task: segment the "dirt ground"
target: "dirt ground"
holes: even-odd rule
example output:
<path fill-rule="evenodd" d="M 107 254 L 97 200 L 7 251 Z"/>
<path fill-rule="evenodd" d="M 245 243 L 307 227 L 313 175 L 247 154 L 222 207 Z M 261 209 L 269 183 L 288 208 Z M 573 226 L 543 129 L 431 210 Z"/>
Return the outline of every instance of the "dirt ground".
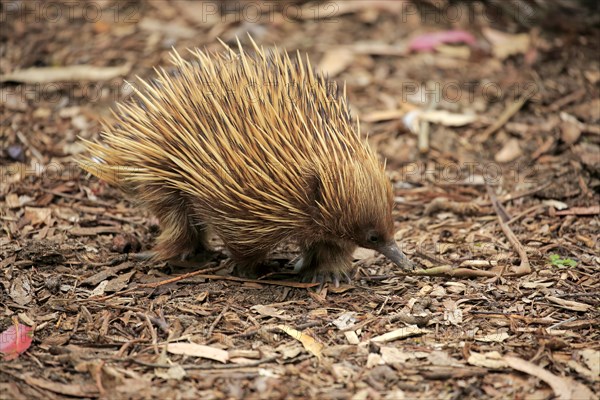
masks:
<path fill-rule="evenodd" d="M 0 4 L 0 111 L 0 332 L 15 326 L 31 326 L 32 345 L 16 359 L 0 361 L 0 397 L 4 399 L 51 399 L 74 398 L 139 399 L 285 398 L 351 399 L 579 399 L 598 398 L 600 387 L 600 205 L 600 109 L 599 14 L 595 2 L 556 1 L 458 2 L 434 1 L 356 1 L 324 3 L 231 1 L 226 3 L 171 1 L 119 2 L 103 1 L 7 1 Z M 72 158 L 84 150 L 77 137 L 98 138 L 102 119 L 111 120 L 110 107 L 130 97 L 136 77 L 153 77 L 153 66 L 169 67 L 169 49 L 203 48 L 220 52 L 219 38 L 233 46 L 236 36 L 246 45 L 248 32 L 260 45 L 304 53 L 335 81 L 345 81 L 352 109 L 372 144 L 386 160 L 396 197 L 397 241 L 420 269 L 408 275 L 374 252 L 357 250 L 355 279 L 351 285 L 317 287 L 296 281 L 288 262 L 298 255 L 293 248 L 284 248 L 272 257 L 283 266 L 283 273 L 258 281 L 232 277 L 226 257 L 219 252 L 205 262 L 160 263 L 137 260 L 133 254 L 151 248 L 158 233 L 157 220 L 113 188 L 77 169 Z M 447 42 L 428 51 L 432 31 Z"/>

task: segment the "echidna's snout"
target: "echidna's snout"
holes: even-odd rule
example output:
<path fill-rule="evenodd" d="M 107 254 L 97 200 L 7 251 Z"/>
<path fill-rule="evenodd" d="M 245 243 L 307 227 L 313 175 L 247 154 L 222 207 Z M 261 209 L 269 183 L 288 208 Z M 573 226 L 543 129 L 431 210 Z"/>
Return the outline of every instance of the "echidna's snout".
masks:
<path fill-rule="evenodd" d="M 412 261 L 409 260 L 406 256 L 400 249 L 395 241 L 387 243 L 377 250 L 384 255 L 390 260 L 397 266 L 404 269 L 414 269 L 415 267 Z"/>

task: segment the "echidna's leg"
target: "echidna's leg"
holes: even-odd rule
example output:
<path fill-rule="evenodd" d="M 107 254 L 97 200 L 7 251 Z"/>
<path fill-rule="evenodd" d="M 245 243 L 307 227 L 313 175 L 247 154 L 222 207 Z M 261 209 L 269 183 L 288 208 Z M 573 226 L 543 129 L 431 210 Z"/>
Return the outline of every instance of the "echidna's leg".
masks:
<path fill-rule="evenodd" d="M 235 276 L 246 278 L 255 279 L 269 272 L 263 268 L 265 266 L 260 262 L 256 262 L 252 259 L 241 259 L 231 258 L 234 264 L 234 268 L 232 274 Z"/>
<path fill-rule="evenodd" d="M 341 280 L 350 281 L 350 275 L 352 271 L 352 254 L 356 246 L 347 242 L 322 241 L 305 246 L 302 256 L 296 266 L 302 276 L 302 281 L 308 281 L 324 283 L 330 281 L 337 287 Z"/>
<path fill-rule="evenodd" d="M 249 249 L 244 246 L 235 245 L 227 242 L 226 238 L 222 238 L 226 243 L 225 247 L 226 247 L 228 254 L 234 264 L 234 268 L 232 274 L 239 277 L 250 278 L 257 278 L 269 272 L 264 264 L 263 264 L 269 252 L 268 250 L 258 249 Z"/>
<path fill-rule="evenodd" d="M 190 215 L 191 210 L 183 197 L 177 193 L 168 192 L 160 197 L 156 196 L 150 201 L 145 202 L 150 210 L 159 220 L 161 229 L 161 233 L 157 239 L 157 244 L 153 249 L 157 258 L 165 260 L 165 259 L 178 258 L 183 259 L 191 255 L 202 253 L 208 250 L 207 231 L 206 227 L 193 220 Z"/>

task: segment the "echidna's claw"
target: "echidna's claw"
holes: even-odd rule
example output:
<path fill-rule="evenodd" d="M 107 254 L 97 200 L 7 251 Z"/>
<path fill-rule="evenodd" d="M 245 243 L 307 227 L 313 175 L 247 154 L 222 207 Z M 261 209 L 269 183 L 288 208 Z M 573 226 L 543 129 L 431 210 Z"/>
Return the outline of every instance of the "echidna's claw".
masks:
<path fill-rule="evenodd" d="M 340 283 L 346 283 L 350 284 L 352 280 L 348 272 L 343 270 L 325 271 L 321 271 L 317 270 L 315 271 L 307 271 L 301 276 L 301 281 L 307 283 L 320 283 L 319 290 L 327 283 L 331 283 L 336 288 L 340 287 Z"/>
<path fill-rule="evenodd" d="M 336 273 L 336 275 L 334 275 L 333 279 L 333 283 L 336 288 L 338 288 L 340 286 L 340 282 L 339 277 Z"/>
<path fill-rule="evenodd" d="M 352 278 L 348 272 L 344 271 L 343 273 L 345 282 L 348 284 L 351 284 L 352 282 Z"/>

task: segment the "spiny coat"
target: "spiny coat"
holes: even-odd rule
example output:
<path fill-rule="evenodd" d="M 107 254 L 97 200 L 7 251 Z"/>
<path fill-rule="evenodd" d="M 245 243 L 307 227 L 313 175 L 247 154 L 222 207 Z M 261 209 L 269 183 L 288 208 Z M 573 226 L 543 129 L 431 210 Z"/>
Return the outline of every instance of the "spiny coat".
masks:
<path fill-rule="evenodd" d="M 119 105 L 114 113 L 117 123 L 104 128 L 100 143 L 86 142 L 90 156 L 79 161 L 82 167 L 92 174 L 131 193 L 140 203 L 159 218 L 162 231 L 154 250 L 156 258 L 167 259 L 206 249 L 206 236 L 210 229 L 222 239 L 240 274 L 251 276 L 274 248 L 286 241 L 297 242 L 303 253 L 299 266 L 305 278 L 336 283 L 350 271 L 352 252 L 357 245 L 378 250 L 402 267 L 411 265 L 393 241 L 394 227 L 392 216 L 393 195 L 382 165 L 352 120 L 344 90 L 341 94 L 336 84 L 313 70 L 308 60 L 298 56 L 293 62 L 286 52 L 266 51 L 252 42 L 254 55 L 248 54 L 238 42 L 239 50 L 215 54 L 194 50 L 194 62 L 185 61 L 175 50 L 171 55 L 176 73 L 157 70 L 158 78 L 151 82 L 140 80 L 141 88 L 135 92 L 137 101 Z"/>

